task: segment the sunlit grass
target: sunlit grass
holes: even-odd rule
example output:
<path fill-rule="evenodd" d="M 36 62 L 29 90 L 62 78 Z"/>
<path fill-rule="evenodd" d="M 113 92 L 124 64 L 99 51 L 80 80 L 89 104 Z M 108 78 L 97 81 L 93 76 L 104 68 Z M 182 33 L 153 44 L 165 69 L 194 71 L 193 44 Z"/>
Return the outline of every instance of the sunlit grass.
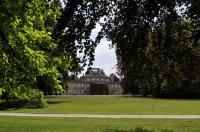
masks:
<path fill-rule="evenodd" d="M 76 113 L 97 114 L 200 114 L 200 100 L 189 100 L 183 99 L 185 100 L 177 99 L 166 99 L 144 98 L 140 98 L 117 96 L 58 96 L 56 97 L 49 97 L 47 98 L 49 103 L 48 108 L 36 109 L 22 108 L 24 109 L 7 109 L 7 111 L 14 112 L 20 112 L 41 113 Z"/>
<path fill-rule="evenodd" d="M 137 128 L 140 128 L 152 130 L 156 132 L 199 132 L 200 130 L 200 119 L 108 119 L 86 118 L 57 118 L 25 117 L 2 117 L 1 115 L 0 120 L 0 125 L 1 123 L 0 131 L 3 132 L 119 132 L 119 130 L 123 130 L 122 132 L 133 130 Z"/>

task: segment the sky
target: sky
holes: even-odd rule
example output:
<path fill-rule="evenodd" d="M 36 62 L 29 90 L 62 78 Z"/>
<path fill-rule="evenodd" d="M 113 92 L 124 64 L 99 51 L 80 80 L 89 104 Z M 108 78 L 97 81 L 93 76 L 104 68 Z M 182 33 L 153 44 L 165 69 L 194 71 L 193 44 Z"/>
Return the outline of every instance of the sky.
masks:
<path fill-rule="evenodd" d="M 93 67 L 98 68 L 99 68 L 103 69 L 106 74 L 108 75 L 112 73 L 115 73 L 116 72 L 116 68 L 115 66 L 117 63 L 115 52 L 115 50 L 114 49 L 110 49 L 109 47 L 109 43 L 111 43 L 111 42 L 104 40 L 97 46 L 95 53 L 95 59 Z"/>
<path fill-rule="evenodd" d="M 111 45 L 111 41 L 107 41 L 104 37 L 104 39 L 102 39 L 100 43 L 97 47 L 95 51 L 95 59 L 94 63 L 92 67 L 96 68 L 100 68 L 104 70 L 104 72 L 108 75 L 112 73 L 115 73 L 116 71 L 116 67 L 117 61 L 116 57 L 115 50 L 114 48 L 110 48 L 109 45 L 110 43 Z M 95 38 L 95 37 L 101 29 L 101 26 L 97 24 L 95 29 L 93 29 L 91 37 L 94 38 Z"/>

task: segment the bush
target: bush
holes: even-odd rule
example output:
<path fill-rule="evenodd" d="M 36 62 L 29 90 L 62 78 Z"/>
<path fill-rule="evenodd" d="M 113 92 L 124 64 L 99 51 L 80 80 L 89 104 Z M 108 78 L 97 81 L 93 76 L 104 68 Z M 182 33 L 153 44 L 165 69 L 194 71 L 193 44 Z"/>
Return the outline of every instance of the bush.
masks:
<path fill-rule="evenodd" d="M 28 107 L 39 107 L 40 108 L 47 107 L 47 103 L 44 97 L 43 93 L 38 90 L 34 90 L 36 89 L 32 90 L 31 90 L 29 94 L 29 98 L 26 100 L 24 100 Z"/>
<path fill-rule="evenodd" d="M 173 87 L 165 88 L 165 89 L 161 91 L 160 96 L 160 97 L 173 98 L 200 98 L 200 85 L 198 84 L 184 84 L 180 87 L 172 86 Z"/>
<path fill-rule="evenodd" d="M 21 89 L 17 91 L 15 90 L 9 91 L 4 92 L 2 96 L 2 100 L 4 100 L 4 106 L 2 107 L 33 107 L 42 108 L 47 106 L 47 103 L 42 92 L 38 90 L 29 88 L 31 89 L 25 88 L 27 89 Z"/>

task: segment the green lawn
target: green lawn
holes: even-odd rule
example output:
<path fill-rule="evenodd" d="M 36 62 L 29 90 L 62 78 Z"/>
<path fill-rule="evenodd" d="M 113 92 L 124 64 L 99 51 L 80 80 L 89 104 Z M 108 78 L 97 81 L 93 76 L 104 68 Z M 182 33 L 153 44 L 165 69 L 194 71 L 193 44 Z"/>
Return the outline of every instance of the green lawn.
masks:
<path fill-rule="evenodd" d="M 164 99 L 144 98 L 140 98 L 117 96 L 60 96 L 58 97 L 48 97 L 49 104 L 48 108 L 38 109 L 30 109 L 26 108 L 20 109 L 7 109 L 7 111 L 14 112 L 20 112 L 41 113 L 78 113 L 99 114 L 200 114 L 200 100 L 188 100 L 168 99 Z"/>
<path fill-rule="evenodd" d="M 156 132 L 199 132 L 200 130 L 200 119 L 107 119 L 85 118 L 52 118 L 30 117 L 5 117 L 1 116 L 0 119 L 0 132 L 126 132 L 132 130 L 136 128 L 142 128 L 152 130 Z M 124 131 L 119 131 L 119 130 L 123 130 Z"/>

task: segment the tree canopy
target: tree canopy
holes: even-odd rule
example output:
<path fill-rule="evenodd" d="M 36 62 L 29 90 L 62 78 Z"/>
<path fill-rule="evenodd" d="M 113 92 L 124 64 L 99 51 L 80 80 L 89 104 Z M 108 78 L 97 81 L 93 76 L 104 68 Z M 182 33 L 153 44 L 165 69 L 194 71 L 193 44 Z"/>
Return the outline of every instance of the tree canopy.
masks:
<path fill-rule="evenodd" d="M 108 38 L 112 41 L 112 45 L 115 46 L 118 62 L 119 71 L 124 78 L 123 83 L 125 93 L 140 94 L 152 94 L 156 96 L 179 97 L 200 97 L 199 80 L 199 38 L 200 37 L 199 30 L 199 9 L 197 9 L 198 1 L 182 0 L 173 0 L 175 1 L 167 0 L 163 1 L 151 0 L 145 0 L 141 1 L 133 0 L 125 0 L 123 1 L 115 1 L 114 6 L 115 7 L 110 14 L 108 18 L 108 23 L 105 24 L 103 29 Z"/>
<path fill-rule="evenodd" d="M 59 51 L 65 50 L 73 54 L 74 60 L 77 62 L 72 64 L 85 63 L 88 57 L 91 65 L 94 58 L 93 54 L 96 46 L 100 41 L 104 37 L 112 41 L 112 46 L 116 49 L 116 53 L 118 62 L 118 68 L 119 72 L 123 78 L 124 93 L 141 94 L 152 94 L 156 96 L 172 96 L 179 97 L 192 96 L 197 92 L 199 98 L 199 76 L 198 78 L 199 70 L 199 39 L 200 35 L 199 24 L 199 15 L 200 11 L 198 8 L 199 2 L 194 0 L 145 0 L 141 1 L 135 0 L 110 0 L 112 1 L 100 0 L 95 1 L 91 0 L 82 0 L 78 1 L 68 0 L 60 18 L 54 32 L 55 37 L 59 45 Z M 96 23 L 98 23 L 103 27 L 97 36 L 96 40 L 92 40 L 90 37 L 92 31 L 95 27 Z M 83 58 L 77 58 L 77 51 L 84 54 Z M 105 21 L 101 21 L 102 17 Z"/>
<path fill-rule="evenodd" d="M 51 7 L 51 3 L 46 0 L 33 0 L 29 1 L 25 0 L 16 1 L 10 0 L 2 0 L 0 3 L 0 45 L 0 59 L 1 63 L 0 68 L 1 73 L 0 78 L 0 96 L 6 100 L 19 101 L 27 103 L 30 105 L 41 107 L 45 106 L 45 103 L 42 92 L 38 89 L 37 84 L 37 77 L 46 75 L 49 79 L 54 92 L 55 93 L 62 91 L 61 79 L 62 75 L 57 68 L 61 67 L 66 70 L 69 69 L 71 60 L 70 56 L 55 56 L 53 52 L 57 49 L 57 45 L 54 41 L 52 37 L 53 29 L 57 21 L 61 14 L 58 9 L 54 10 Z"/>
<path fill-rule="evenodd" d="M 67 81 L 69 71 L 77 72 L 87 65 L 91 65 L 94 58 L 94 52 L 101 39 L 105 37 L 112 41 L 112 47 L 116 49 L 116 53 L 118 62 L 118 68 L 119 72 L 123 78 L 122 83 L 125 93 L 146 95 L 150 94 L 160 97 L 200 97 L 200 91 L 199 67 L 200 45 L 200 10 L 199 8 L 200 2 L 193 0 L 115 0 L 64 0 L 65 5 L 63 9 L 59 0 L 0 0 L 0 63 L 0 97 L 5 101 L 11 100 L 24 102 L 28 104 L 41 107 L 45 105 L 42 91 L 46 94 L 50 93 L 54 94 L 58 94 L 67 88 L 66 79 Z M 91 34 L 97 23 L 101 25 L 102 29 L 99 33 L 95 40 L 91 38 Z"/>

